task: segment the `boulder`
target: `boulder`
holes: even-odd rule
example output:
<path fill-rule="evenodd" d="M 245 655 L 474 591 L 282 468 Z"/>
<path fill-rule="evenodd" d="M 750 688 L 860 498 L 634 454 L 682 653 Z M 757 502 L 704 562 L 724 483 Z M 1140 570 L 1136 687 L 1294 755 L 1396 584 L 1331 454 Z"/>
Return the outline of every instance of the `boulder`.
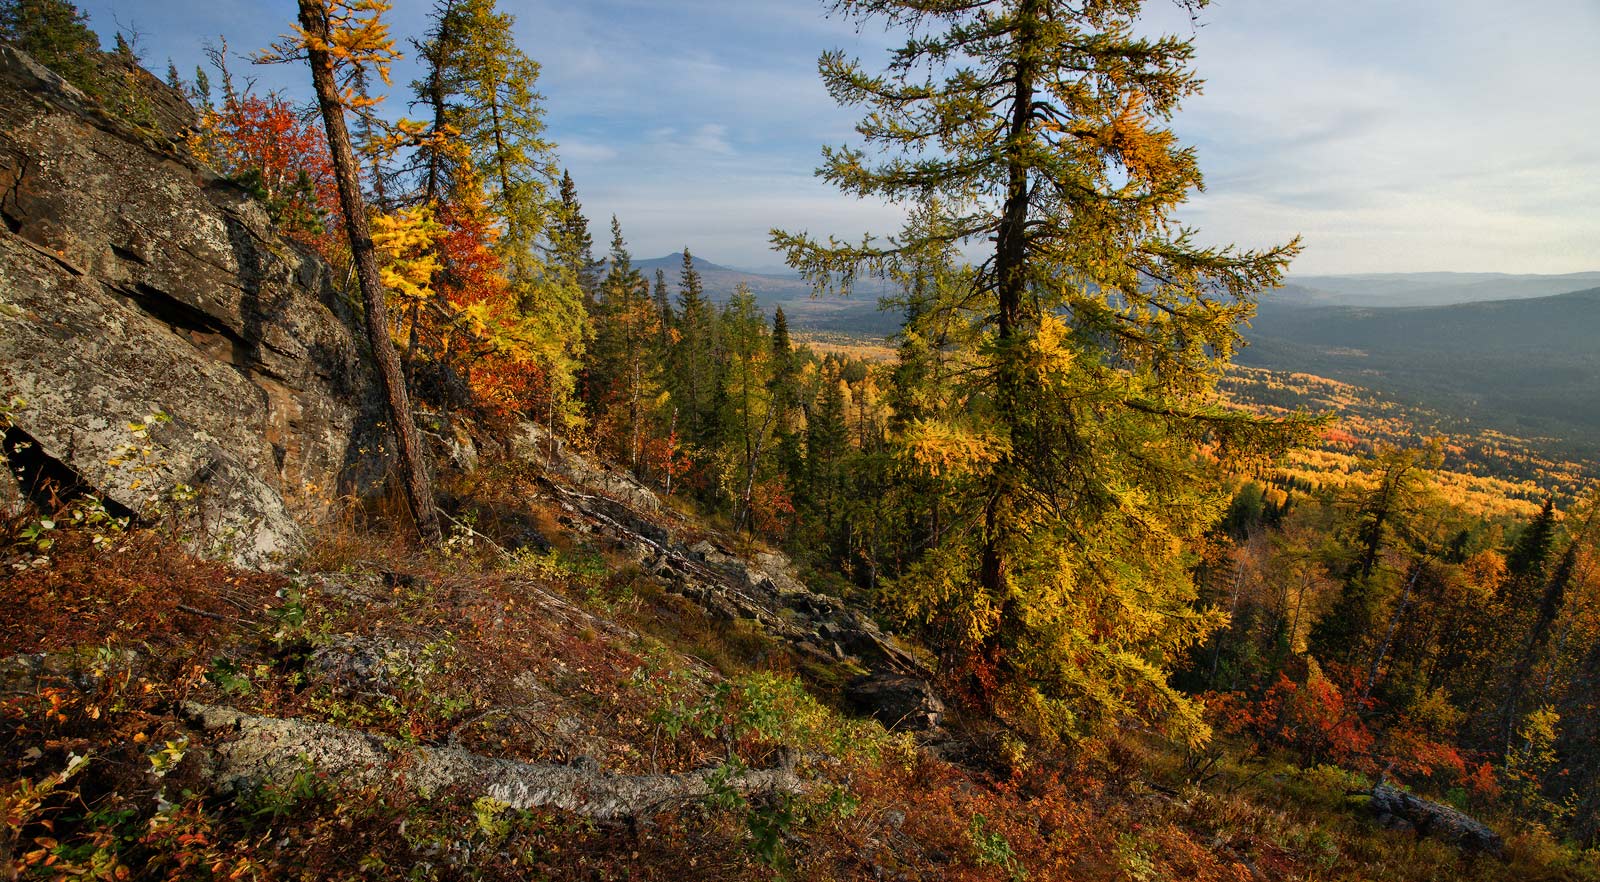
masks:
<path fill-rule="evenodd" d="M 1380 825 L 1395 829 L 1411 829 L 1418 835 L 1435 838 L 1469 851 L 1500 855 L 1504 849 L 1501 835 L 1485 824 L 1453 808 L 1380 783 L 1370 790 L 1368 807 Z"/>
<path fill-rule="evenodd" d="M 878 674 L 861 677 L 846 686 L 845 698 L 857 712 L 875 719 L 886 727 L 895 730 L 928 731 L 937 729 L 942 721 L 945 708 L 927 680 L 913 676 L 890 674 Z"/>
<path fill-rule="evenodd" d="M 339 494 L 368 490 L 381 479 L 381 399 L 358 346 L 353 315 L 334 290 L 328 266 L 276 234 L 263 207 L 244 191 L 195 162 L 169 142 L 134 131 L 86 106 L 80 94 L 10 46 L 0 48 L 0 229 L 0 396 L 24 400 L 11 419 L 40 449 L 105 498 L 143 516 L 167 514 L 186 485 L 199 493 L 187 507 L 195 546 L 253 566 L 271 565 L 299 543 L 300 523 L 321 518 Z"/>

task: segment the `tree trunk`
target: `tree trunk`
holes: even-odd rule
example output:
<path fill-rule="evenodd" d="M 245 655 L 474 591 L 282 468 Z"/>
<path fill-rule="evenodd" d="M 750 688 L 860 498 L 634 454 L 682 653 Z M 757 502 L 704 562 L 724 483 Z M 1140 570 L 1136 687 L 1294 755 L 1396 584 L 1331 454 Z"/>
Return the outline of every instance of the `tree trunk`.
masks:
<path fill-rule="evenodd" d="M 1026 136 L 1033 105 L 1036 53 L 1030 44 L 1037 40 L 1041 9 L 1037 0 L 1027 0 L 1020 14 L 1011 113 L 1007 141 L 1009 179 L 996 245 L 997 301 L 997 406 L 1000 416 L 1014 432 L 1022 427 L 1020 383 L 1016 362 L 1017 327 L 1027 283 L 1026 272 L 1027 250 L 1026 231 L 1030 201 L 1028 164 L 1016 147 Z M 981 587 L 986 595 L 1000 603 L 1000 621 L 996 632 L 986 640 L 982 653 L 985 662 L 994 667 L 1003 664 L 1003 637 L 1016 614 L 1006 586 L 1008 566 L 1007 551 L 1017 455 L 1014 436 L 1012 449 L 994 466 L 988 498 L 984 507 L 983 544 L 979 570 Z"/>
<path fill-rule="evenodd" d="M 299 0 L 299 21 L 309 37 L 307 49 L 313 81 L 329 142 L 341 207 L 345 217 L 355 271 L 363 299 L 366 330 L 386 398 L 391 426 L 397 445 L 402 484 L 420 535 L 426 542 L 439 542 L 442 536 L 426 462 L 397 355 L 389 333 L 386 300 L 359 183 L 359 168 L 353 151 L 329 51 L 315 47 L 328 45 L 329 25 L 323 5 L 312 0 Z"/>

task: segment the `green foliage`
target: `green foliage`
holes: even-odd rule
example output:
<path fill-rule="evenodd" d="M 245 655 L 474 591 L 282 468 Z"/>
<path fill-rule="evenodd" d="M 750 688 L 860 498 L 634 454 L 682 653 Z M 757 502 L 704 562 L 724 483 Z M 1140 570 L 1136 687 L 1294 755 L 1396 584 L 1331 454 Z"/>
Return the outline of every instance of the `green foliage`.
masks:
<path fill-rule="evenodd" d="M 999 832 L 990 829 L 986 818 L 981 814 L 973 814 L 967 829 L 967 834 L 974 851 L 974 858 L 979 865 L 999 868 L 1013 882 L 1024 882 L 1029 877 L 1007 838 Z"/>
<path fill-rule="evenodd" d="M 101 50 L 99 37 L 87 26 L 87 16 L 66 0 L 0 0 L 0 38 L 13 43 L 75 86 L 110 114 L 136 126 L 149 128 L 154 125 L 150 100 L 145 91 L 147 76 L 139 66 L 139 60 L 125 37 L 120 33 L 116 35 L 116 51 L 108 53 Z"/>
<path fill-rule="evenodd" d="M 102 67 L 99 37 L 87 25 L 88 17 L 67 0 L 3 0 L 0 4 L 0 38 L 11 42 L 88 94 L 102 94 L 107 85 Z"/>

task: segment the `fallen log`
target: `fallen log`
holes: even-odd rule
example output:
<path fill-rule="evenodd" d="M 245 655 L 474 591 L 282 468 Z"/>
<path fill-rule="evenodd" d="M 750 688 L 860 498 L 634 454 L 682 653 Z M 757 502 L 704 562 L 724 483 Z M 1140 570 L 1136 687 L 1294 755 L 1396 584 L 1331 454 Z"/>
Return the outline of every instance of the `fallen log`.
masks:
<path fill-rule="evenodd" d="M 712 770 L 673 775 L 617 775 L 604 772 L 595 763 L 568 765 L 534 764 L 480 755 L 455 747 L 424 747 L 323 723 L 251 715 L 229 708 L 191 703 L 184 706 L 185 715 L 202 730 L 226 737 L 213 747 L 213 781 L 221 792 L 234 792 L 268 783 L 291 781 L 308 766 L 360 784 L 403 778 L 407 785 L 432 794 L 450 788 L 463 788 L 520 809 L 551 807 L 602 820 L 649 816 L 671 807 L 701 801 L 718 790 L 731 790 L 745 797 L 801 792 L 805 786 L 790 768 L 756 770 L 727 774 Z"/>
<path fill-rule="evenodd" d="M 1455 845 L 1467 851 L 1480 852 L 1501 856 L 1504 843 L 1500 835 L 1487 825 L 1450 806 L 1418 797 L 1410 793 L 1380 783 L 1364 794 L 1369 798 L 1368 807 L 1380 825 L 1391 829 L 1412 829 L 1420 837 L 1432 837 Z"/>

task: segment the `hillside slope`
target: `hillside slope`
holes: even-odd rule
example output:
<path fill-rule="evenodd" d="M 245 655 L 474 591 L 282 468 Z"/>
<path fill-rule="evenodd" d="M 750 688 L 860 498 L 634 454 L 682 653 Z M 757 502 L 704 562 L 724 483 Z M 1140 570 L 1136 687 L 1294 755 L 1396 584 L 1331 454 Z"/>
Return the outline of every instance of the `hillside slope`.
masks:
<path fill-rule="evenodd" d="M 1157 737 L 1133 731 L 1081 742 L 1069 751 L 1024 745 L 978 719 L 942 716 L 913 658 L 844 603 L 806 591 L 777 556 L 749 548 L 673 511 L 621 474 L 563 453 L 535 434 L 516 456 L 451 481 L 453 536 L 442 553 L 422 554 L 373 522 L 326 530 L 288 576 L 254 573 L 188 557 L 157 531 L 62 530 L 43 558 L 21 541 L 2 563 L 13 576 L 0 599 L 0 760 L 7 770 L 10 823 L 0 854 L 27 878 L 100 872 L 117 879 L 163 878 L 201 869 L 238 878 L 1103 880 L 1408 879 L 1590 879 L 1535 832 L 1510 835 L 1501 861 L 1376 825 L 1345 789 L 1370 784 L 1349 773 L 1247 758 L 1226 741 L 1187 758 Z"/>
<path fill-rule="evenodd" d="M 1600 271 L 1551 275 L 1524 275 L 1493 273 L 1421 272 L 1415 273 L 1360 274 L 1324 276 L 1291 276 L 1284 290 L 1273 297 L 1275 302 L 1311 305 L 1376 307 L 1380 308 L 1436 306 L 1487 301 L 1538 298 L 1600 286 Z"/>

